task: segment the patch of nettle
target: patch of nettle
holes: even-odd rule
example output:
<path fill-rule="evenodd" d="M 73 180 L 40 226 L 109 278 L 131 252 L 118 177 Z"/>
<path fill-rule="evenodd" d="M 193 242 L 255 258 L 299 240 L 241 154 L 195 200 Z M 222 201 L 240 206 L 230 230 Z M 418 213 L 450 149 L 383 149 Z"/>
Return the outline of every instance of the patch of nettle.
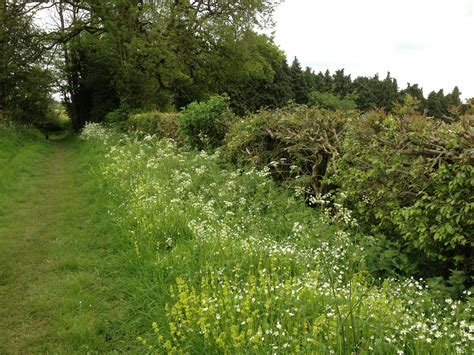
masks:
<path fill-rule="evenodd" d="M 116 135 L 97 125 L 87 125 L 82 138 L 101 142 L 106 151 L 102 165 L 94 173 L 103 177 L 103 185 L 110 195 L 110 214 L 128 234 L 137 262 L 156 271 L 159 286 L 154 289 L 163 306 L 156 309 L 155 320 L 138 339 L 150 352 L 195 353 L 296 353 L 467 353 L 471 352 L 474 332 L 471 316 L 471 293 L 465 290 L 464 301 L 438 300 L 422 280 L 373 280 L 366 270 L 365 253 L 371 239 L 353 232 L 356 223 L 348 210 L 335 205 L 330 213 L 322 213 L 305 205 L 303 197 L 275 185 L 268 176 L 270 170 L 238 170 L 223 164 L 218 153 L 192 152 L 177 148 L 172 140 L 164 140 L 148 135 L 140 139 L 132 135 Z M 313 197 L 316 204 L 321 197 Z"/>

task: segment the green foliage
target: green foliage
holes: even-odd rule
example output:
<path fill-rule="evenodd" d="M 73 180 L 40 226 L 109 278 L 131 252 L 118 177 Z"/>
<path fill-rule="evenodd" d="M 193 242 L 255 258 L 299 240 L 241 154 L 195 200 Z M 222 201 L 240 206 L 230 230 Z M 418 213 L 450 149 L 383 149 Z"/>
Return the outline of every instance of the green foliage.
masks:
<path fill-rule="evenodd" d="M 65 96 L 65 102 L 68 113 L 71 118 L 73 128 L 77 131 L 87 122 L 100 122 L 105 120 L 107 113 L 120 109 L 120 100 L 117 87 L 118 83 L 116 72 L 119 65 L 117 59 L 113 54 L 113 44 L 108 36 L 97 38 L 93 35 L 87 33 L 64 45 L 67 55 L 66 62 L 60 67 L 64 82 L 62 91 L 69 94 Z M 113 117 L 114 121 L 120 121 L 119 117 Z"/>
<path fill-rule="evenodd" d="M 333 180 L 346 195 L 346 203 L 356 214 L 356 218 L 375 236 L 384 235 L 401 248 L 417 266 L 417 272 L 423 276 L 447 275 L 449 269 L 458 268 L 467 272 L 472 271 L 472 240 L 474 221 L 472 212 L 474 204 L 472 193 L 474 186 L 471 149 L 472 145 L 472 120 L 466 117 L 461 124 L 446 125 L 424 116 L 412 113 L 401 116 L 394 116 L 375 111 L 353 119 L 347 130 L 344 146 L 344 153 L 337 163 L 338 168 Z"/>
<path fill-rule="evenodd" d="M 93 176 L 102 179 L 104 191 L 109 197 L 109 214 L 124 233 L 124 246 L 135 255 L 129 261 L 131 270 L 139 270 L 140 288 L 130 291 L 127 300 L 134 299 L 137 311 L 131 312 L 129 323 L 138 327 L 137 339 L 145 352 L 160 353 L 232 353 L 305 352 L 310 353 L 349 352 L 372 353 L 435 353 L 468 352 L 472 350 L 469 327 L 471 308 L 469 303 L 448 299 L 438 300 L 422 282 L 410 279 L 400 281 L 388 279 L 375 286 L 365 270 L 365 260 L 370 250 L 364 249 L 358 236 L 343 230 L 349 227 L 306 207 L 302 199 L 272 183 L 266 170 L 236 170 L 224 165 L 217 150 L 214 154 L 179 149 L 171 141 L 145 135 L 142 141 L 134 135 L 113 136 L 92 125 L 86 127 L 87 138 L 102 143 L 106 153 Z"/>
<path fill-rule="evenodd" d="M 53 102 L 49 95 L 49 90 L 52 80 L 52 78 L 49 72 L 37 67 L 33 67 L 17 82 L 15 88 L 11 92 L 5 105 L 14 120 L 19 122 L 32 124 L 39 126 L 51 119 Z"/>
<path fill-rule="evenodd" d="M 364 232 L 374 237 L 366 247 L 373 251 L 367 261 L 369 269 L 373 275 L 394 275 L 398 273 L 428 277 L 441 275 L 447 278 L 452 270 L 458 269 L 469 275 L 473 268 L 472 250 L 473 244 L 473 203 L 472 132 L 472 118 L 466 115 L 459 123 L 447 125 L 419 114 L 417 110 L 420 101 L 407 95 L 404 104 L 397 104 L 394 109 L 399 115 L 388 115 L 378 110 L 363 115 L 296 106 L 251 115 L 234 123 L 226 137 L 224 151 L 227 159 L 241 166 L 253 166 L 268 170 L 277 181 L 297 189 L 311 204 L 342 205 L 355 213 L 354 217 Z M 330 197 L 336 190 L 341 194 Z"/>
<path fill-rule="evenodd" d="M 254 82 L 272 83 L 274 74 L 273 66 L 277 67 L 283 59 L 282 53 L 267 36 L 256 34 L 253 26 L 265 26 L 270 20 L 276 2 L 272 0 L 262 0 L 240 3 L 219 2 L 204 6 L 178 1 L 155 2 L 143 4 L 127 0 L 106 2 L 86 1 L 80 6 L 74 3 L 63 4 L 62 8 L 67 10 L 65 16 L 81 11 L 85 13 L 83 19 L 87 24 L 72 24 L 70 28 L 64 29 L 62 35 L 68 39 L 69 32 L 79 31 L 80 36 L 75 35 L 67 40 L 63 69 L 66 84 L 64 91 L 68 93 L 69 112 L 77 130 L 87 121 L 102 121 L 106 113 L 121 107 L 131 110 L 147 110 L 172 111 L 176 108 L 181 108 L 194 101 L 200 101 L 216 93 L 229 92 L 234 99 L 234 106 L 246 111 L 245 97 L 255 97 L 250 92 Z"/>
<path fill-rule="evenodd" d="M 179 142 L 181 139 L 178 129 L 179 114 L 175 113 L 166 113 L 154 111 L 155 112 L 148 112 L 131 115 L 130 116 L 127 122 L 128 126 L 131 130 L 148 134 L 154 134 L 161 138 L 169 138 Z"/>
<path fill-rule="evenodd" d="M 332 77 L 332 83 L 331 92 L 338 97 L 343 98 L 348 97 L 352 95 L 354 90 L 351 75 L 345 75 L 344 69 L 339 69 L 341 70 L 336 70 Z"/>
<path fill-rule="evenodd" d="M 44 59 L 42 55 L 41 31 L 33 25 L 32 19 L 25 8 L 24 2 L 3 2 L 0 6 L 0 20 L 2 24 L 0 31 L 0 43 L 1 47 L 0 60 L 0 111 L 7 112 L 11 119 L 22 123 L 38 125 L 47 120 L 52 106 L 52 101 L 49 97 L 49 91 L 53 81 L 52 72 L 43 66 Z"/>
<path fill-rule="evenodd" d="M 444 95 L 444 91 L 442 89 L 437 92 L 433 91 L 429 94 L 426 101 L 426 105 L 427 115 L 443 120 L 447 122 L 455 121 L 459 119 L 459 111 L 461 107 L 460 92 L 456 86 L 450 94 Z"/>
<path fill-rule="evenodd" d="M 350 98 L 346 98 L 342 99 L 330 93 L 325 93 L 317 91 L 314 91 L 310 93 L 308 101 L 308 105 L 318 108 L 322 108 L 331 110 L 336 111 L 336 110 L 345 111 L 353 110 L 357 108 L 355 101 Z"/>
<path fill-rule="evenodd" d="M 311 78 L 311 72 L 303 72 L 301 65 L 296 57 L 295 57 L 290 67 L 290 80 L 292 88 L 294 95 L 294 101 L 299 104 L 308 104 L 308 95 L 311 90 L 311 83 L 307 80 Z"/>
<path fill-rule="evenodd" d="M 212 79 L 215 92 L 225 92 L 229 94 L 231 107 L 239 116 L 249 112 L 254 112 L 262 107 L 278 107 L 287 103 L 293 96 L 290 80 L 290 72 L 283 53 L 273 42 L 271 38 L 263 35 L 258 35 L 250 31 L 236 42 L 230 40 L 223 44 L 217 53 L 216 61 L 208 72 L 208 76 Z"/>
<path fill-rule="evenodd" d="M 358 77 L 353 82 L 355 91 L 357 95 L 357 100 L 356 98 L 357 105 L 361 110 L 366 111 L 373 109 L 383 108 L 386 112 L 390 112 L 393 104 L 398 99 L 398 85 L 396 79 L 392 78 L 388 72 L 385 79 L 381 81 L 377 73 L 372 77 Z"/>
<path fill-rule="evenodd" d="M 448 114 L 448 107 L 444 93 L 443 88 L 437 92 L 433 91 L 429 94 L 426 103 L 427 115 L 434 117 L 441 118 L 445 120 L 449 120 L 447 116 Z"/>
<path fill-rule="evenodd" d="M 65 109 L 61 107 L 60 103 L 52 103 L 45 118 L 39 122 L 35 124 L 42 132 L 47 133 L 56 133 L 62 131 L 69 130 L 71 127 L 71 122 L 69 117 Z"/>
<path fill-rule="evenodd" d="M 331 75 L 329 70 L 326 70 L 324 74 L 320 71 L 316 76 L 315 74 L 314 83 L 314 87 L 315 91 L 326 92 L 332 92 L 335 85 L 333 85 L 334 78 Z"/>
<path fill-rule="evenodd" d="M 471 253 L 474 243 L 472 237 L 474 233 L 474 202 L 472 194 L 474 190 L 474 167 L 468 163 L 460 163 L 450 164 L 442 163 L 430 176 L 431 187 L 420 193 L 415 201 L 397 211 L 393 211 L 392 217 L 395 224 L 404 238 L 409 241 L 416 247 L 424 251 L 429 255 L 435 257 L 443 262 L 465 270 L 474 270 L 474 263 Z"/>
<path fill-rule="evenodd" d="M 408 94 L 409 95 L 414 99 L 418 101 L 420 106 L 418 108 L 421 113 L 423 113 L 425 108 L 426 100 L 424 97 L 423 93 L 423 89 L 416 84 L 410 85 L 412 84 L 408 83 L 406 88 L 400 91 L 399 95 L 400 99 L 401 97 L 404 101 Z"/>
<path fill-rule="evenodd" d="M 394 103 L 393 108 L 393 113 L 397 115 L 403 115 L 420 113 L 421 112 L 421 108 L 422 102 L 419 98 L 413 96 L 407 93 L 403 97 L 403 98 L 402 102 L 398 102 Z"/>
<path fill-rule="evenodd" d="M 233 119 L 233 115 L 229 108 L 229 96 L 213 96 L 208 100 L 200 103 L 194 102 L 187 106 L 182 112 L 178 121 L 179 130 L 185 139 L 192 147 L 200 150 L 208 148 L 215 148 L 221 145 L 230 124 Z"/>
<path fill-rule="evenodd" d="M 261 168 L 268 167 L 275 178 L 292 186 L 297 186 L 306 193 L 314 195 L 325 194 L 330 188 L 328 179 L 334 171 L 334 160 L 340 153 L 340 144 L 346 122 L 350 116 L 340 112 L 335 112 L 323 109 L 309 108 L 303 105 L 296 105 L 272 111 L 262 111 L 235 123 L 231 128 L 226 138 L 225 153 L 229 160 L 240 165 L 249 165 Z"/>
<path fill-rule="evenodd" d="M 117 125 L 127 121 L 130 117 L 130 113 L 128 109 L 123 108 L 119 108 L 117 109 L 107 113 L 105 116 L 105 122 Z"/>
<path fill-rule="evenodd" d="M 32 127 L 17 123 L 0 119 L 0 194 L 3 198 L 10 189 L 17 176 L 20 171 L 30 171 L 35 169 L 36 165 L 35 161 L 45 152 L 46 147 L 43 141 L 38 139 L 38 137 L 44 138 L 38 130 Z"/>

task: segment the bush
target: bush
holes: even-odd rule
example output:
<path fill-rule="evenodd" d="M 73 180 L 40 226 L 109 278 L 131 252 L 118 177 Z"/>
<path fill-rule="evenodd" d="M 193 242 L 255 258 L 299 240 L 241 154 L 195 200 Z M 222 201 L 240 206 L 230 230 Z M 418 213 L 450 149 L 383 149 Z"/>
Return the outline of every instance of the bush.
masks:
<path fill-rule="evenodd" d="M 234 117 L 229 107 L 230 97 L 225 96 L 212 96 L 209 100 L 200 103 L 196 102 L 189 104 L 181 114 L 178 121 L 179 130 L 186 142 L 194 148 L 201 150 L 208 148 L 215 148 L 221 145 L 230 124 Z"/>
<path fill-rule="evenodd" d="M 123 108 L 119 108 L 115 110 L 110 112 L 105 115 L 105 120 L 107 123 L 120 124 L 128 120 L 130 114 L 128 110 L 128 109 Z"/>
<path fill-rule="evenodd" d="M 344 111 L 354 110 L 358 107 L 355 101 L 349 98 L 342 99 L 330 93 L 326 92 L 313 91 L 309 96 L 308 105 L 318 108 L 323 108 L 335 111 L 337 110 Z"/>
<path fill-rule="evenodd" d="M 235 123 L 231 128 L 226 138 L 225 152 L 229 160 L 240 165 L 253 165 L 261 169 L 269 165 L 272 175 L 276 180 L 285 182 L 292 186 L 297 186 L 306 193 L 313 195 L 319 195 L 328 192 L 330 188 L 328 179 L 334 171 L 334 159 L 340 154 L 341 142 L 345 127 L 350 115 L 323 109 L 309 108 L 303 105 L 295 105 L 272 111 L 262 111 Z"/>
<path fill-rule="evenodd" d="M 295 105 L 272 111 L 263 111 L 234 123 L 226 137 L 225 152 L 227 158 L 234 163 L 268 169 L 277 181 L 292 187 L 305 196 L 310 204 L 321 204 L 330 213 L 336 213 L 338 209 L 354 212 L 353 216 L 361 228 L 362 234 L 373 236 L 367 244 L 371 251 L 368 260 L 369 269 L 376 276 L 394 276 L 398 273 L 425 277 L 442 276 L 447 279 L 455 274 L 465 275 L 465 284 L 469 284 L 473 269 L 474 201 L 474 154 L 473 117 L 464 116 L 459 122 L 447 124 L 424 116 L 411 109 L 397 115 L 388 115 L 381 111 L 373 111 L 362 116 L 356 113 L 324 110 Z"/>
<path fill-rule="evenodd" d="M 346 195 L 345 204 L 355 212 L 357 218 L 371 234 L 383 235 L 399 246 L 401 251 L 411 256 L 410 261 L 416 265 L 419 276 L 449 275 L 451 269 L 457 268 L 471 274 L 473 263 L 472 253 L 474 229 L 474 167 L 474 157 L 472 153 L 474 121 L 466 117 L 457 124 L 446 124 L 415 113 L 399 116 L 387 115 L 379 110 L 355 118 L 348 127 L 343 148 L 344 153 L 337 163 L 337 172 L 333 180 Z"/>
<path fill-rule="evenodd" d="M 175 113 L 166 113 L 155 111 L 154 111 L 131 115 L 130 116 L 127 121 L 129 129 L 142 132 L 156 135 L 161 138 L 170 138 L 176 141 L 180 141 L 180 136 L 178 130 L 178 122 L 179 114 Z"/>

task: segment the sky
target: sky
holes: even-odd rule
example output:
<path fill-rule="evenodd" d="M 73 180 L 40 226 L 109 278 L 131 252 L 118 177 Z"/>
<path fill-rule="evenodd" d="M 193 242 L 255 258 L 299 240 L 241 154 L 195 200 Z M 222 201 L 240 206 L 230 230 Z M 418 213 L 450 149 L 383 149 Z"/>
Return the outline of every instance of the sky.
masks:
<path fill-rule="evenodd" d="M 354 79 L 358 76 L 372 76 L 377 73 L 383 79 L 388 71 L 397 79 L 399 87 L 405 88 L 407 83 L 418 84 L 423 88 L 425 97 L 433 90 L 444 89 L 445 94 L 452 91 L 454 86 L 458 86 L 464 99 L 474 97 L 474 0 L 285 0 L 276 10 L 273 18 L 276 22 L 275 33 L 275 42 L 286 54 L 290 63 L 296 55 L 303 67 L 310 66 L 316 73 L 328 69 L 332 72 L 342 68 Z"/>

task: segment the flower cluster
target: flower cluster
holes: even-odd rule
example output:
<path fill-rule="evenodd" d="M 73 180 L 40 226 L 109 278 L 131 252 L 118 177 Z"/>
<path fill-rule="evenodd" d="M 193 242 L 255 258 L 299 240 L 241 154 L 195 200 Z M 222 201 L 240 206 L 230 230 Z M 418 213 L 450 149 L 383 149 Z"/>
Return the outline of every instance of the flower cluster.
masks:
<path fill-rule="evenodd" d="M 96 140 L 105 143 L 110 139 L 111 135 L 111 131 L 106 128 L 100 124 L 99 123 L 87 122 L 82 130 L 80 135 L 81 139 L 88 140 Z"/>

